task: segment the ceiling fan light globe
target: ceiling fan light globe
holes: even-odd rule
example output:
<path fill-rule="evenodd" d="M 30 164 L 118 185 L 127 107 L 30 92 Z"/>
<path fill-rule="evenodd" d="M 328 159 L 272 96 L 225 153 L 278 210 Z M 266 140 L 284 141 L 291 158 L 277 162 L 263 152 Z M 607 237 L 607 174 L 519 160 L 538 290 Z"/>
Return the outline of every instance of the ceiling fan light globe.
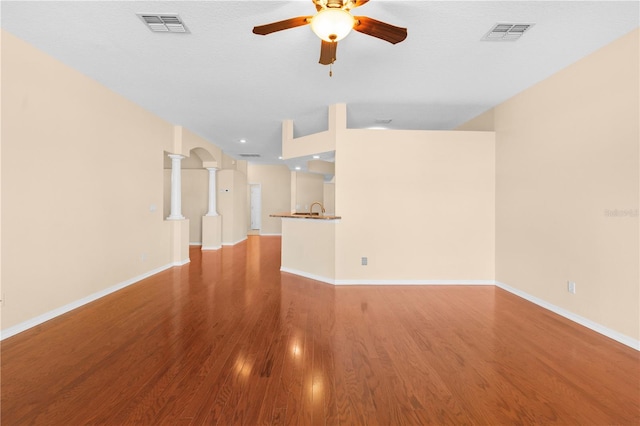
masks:
<path fill-rule="evenodd" d="M 323 9 L 314 16 L 311 21 L 311 28 L 316 35 L 323 40 L 329 42 L 336 42 L 341 40 L 349 34 L 355 23 L 355 20 L 349 12 L 341 9 Z"/>

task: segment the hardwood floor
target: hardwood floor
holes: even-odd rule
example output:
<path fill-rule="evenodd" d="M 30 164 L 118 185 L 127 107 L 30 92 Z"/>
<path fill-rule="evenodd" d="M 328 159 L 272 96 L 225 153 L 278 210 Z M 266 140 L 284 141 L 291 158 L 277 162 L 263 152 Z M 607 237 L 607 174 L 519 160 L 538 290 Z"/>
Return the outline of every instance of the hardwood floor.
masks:
<path fill-rule="evenodd" d="M 161 273 L 2 342 L 1 424 L 84 425 L 319 424 L 406 425 L 475 424 L 640 424 L 640 353 L 492 286 L 370 286 L 336 287 L 280 272 L 280 238 L 251 236 L 245 243 L 211 252 L 191 251 L 191 263 Z"/>

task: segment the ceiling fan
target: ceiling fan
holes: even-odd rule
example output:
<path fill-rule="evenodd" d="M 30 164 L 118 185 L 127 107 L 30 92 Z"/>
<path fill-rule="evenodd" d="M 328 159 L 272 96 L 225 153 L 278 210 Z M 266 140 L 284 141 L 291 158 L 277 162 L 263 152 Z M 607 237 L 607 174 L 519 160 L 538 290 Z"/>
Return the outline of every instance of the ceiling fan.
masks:
<path fill-rule="evenodd" d="M 266 35 L 279 31 L 310 24 L 312 31 L 321 38 L 321 49 L 319 63 L 325 65 L 331 65 L 336 61 L 337 42 L 347 36 L 351 29 L 386 41 L 393 44 L 403 41 L 407 36 L 407 29 L 395 26 L 364 16 L 354 16 L 350 13 L 351 9 L 367 4 L 368 0 L 312 0 L 318 13 L 313 16 L 302 16 L 253 27 L 253 33 L 260 35 Z"/>

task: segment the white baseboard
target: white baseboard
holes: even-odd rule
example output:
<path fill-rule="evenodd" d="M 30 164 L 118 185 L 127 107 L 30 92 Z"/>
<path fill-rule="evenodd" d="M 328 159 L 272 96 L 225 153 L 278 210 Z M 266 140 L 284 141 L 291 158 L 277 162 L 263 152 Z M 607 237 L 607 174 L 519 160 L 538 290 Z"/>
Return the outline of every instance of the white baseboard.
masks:
<path fill-rule="evenodd" d="M 245 237 L 237 241 L 229 243 L 228 242 L 224 242 L 223 241 L 222 246 L 232 246 L 240 243 L 247 240 L 247 239 L 246 235 Z"/>
<path fill-rule="evenodd" d="M 334 285 L 494 285 L 510 293 L 520 297 L 596 332 L 634 349 L 640 352 L 640 340 L 628 336 L 531 295 L 501 282 L 490 280 L 375 280 L 368 281 L 364 280 L 337 280 L 281 266 L 280 271 L 297 275 L 318 281 Z M 180 262 L 165 265 L 142 274 L 48 312 L 8 328 L 0 331 L 0 341 L 10 337 L 105 296 L 172 267 L 185 265 L 190 262 L 189 257 Z M 221 248 L 213 248 L 203 247 L 202 250 L 213 250 Z M 246 238 L 235 243 L 236 244 L 245 240 Z"/>
<path fill-rule="evenodd" d="M 318 281 L 334 285 L 494 285 L 510 293 L 520 297 L 537 305 L 596 332 L 634 349 L 640 352 L 640 340 L 625 335 L 593 321 L 573 313 L 563 308 L 559 307 L 527 293 L 497 281 L 491 280 L 368 280 L 337 280 L 285 267 L 281 267 L 281 271 L 297 275 Z"/>
<path fill-rule="evenodd" d="M 207 246 L 203 245 L 201 248 L 202 251 L 217 250 L 223 247 L 221 246 L 223 245 L 213 246 Z"/>
<path fill-rule="evenodd" d="M 460 285 L 467 286 L 490 285 L 494 285 L 496 281 L 490 280 L 336 280 L 335 285 L 392 285 L 396 286 L 417 285 L 444 286 Z"/>
<path fill-rule="evenodd" d="M 282 236 L 282 234 L 280 233 L 260 233 L 259 236 Z"/>
<path fill-rule="evenodd" d="M 202 242 L 189 242 L 189 245 L 192 246 L 201 246 L 202 244 Z"/>
<path fill-rule="evenodd" d="M 335 285 L 335 280 L 306 272 L 296 270 L 284 267 L 280 267 L 280 271 L 296 275 L 322 282 L 330 284 Z"/>
<path fill-rule="evenodd" d="M 48 312 L 3 330 L 0 333 L 0 341 L 27 330 L 63 314 L 94 301 L 158 273 L 175 266 L 174 263 L 165 265 L 107 288 Z M 190 261 L 187 258 L 187 263 Z"/>
<path fill-rule="evenodd" d="M 495 285 L 495 280 L 337 280 L 285 267 L 281 267 L 280 271 L 289 273 L 327 283 L 334 285 L 436 285 L 440 286 L 445 285 L 462 285 L 466 286 L 473 285 Z"/>
<path fill-rule="evenodd" d="M 503 283 L 496 281 L 494 285 L 508 292 L 518 296 L 559 315 L 583 326 L 632 348 L 640 352 L 640 340 L 635 339 L 588 319 L 573 313 L 563 308 L 557 306 Z"/>

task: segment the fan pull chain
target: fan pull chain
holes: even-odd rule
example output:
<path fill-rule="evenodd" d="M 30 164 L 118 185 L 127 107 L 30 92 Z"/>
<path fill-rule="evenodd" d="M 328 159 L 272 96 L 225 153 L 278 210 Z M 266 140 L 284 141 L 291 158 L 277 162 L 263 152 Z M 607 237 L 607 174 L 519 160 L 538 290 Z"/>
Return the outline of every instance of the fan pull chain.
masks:
<path fill-rule="evenodd" d="M 330 70 L 329 75 L 331 78 L 333 74 L 332 71 L 332 66 L 336 59 L 334 58 L 336 57 L 332 58 L 331 63 L 329 64 L 330 66 Z"/>

